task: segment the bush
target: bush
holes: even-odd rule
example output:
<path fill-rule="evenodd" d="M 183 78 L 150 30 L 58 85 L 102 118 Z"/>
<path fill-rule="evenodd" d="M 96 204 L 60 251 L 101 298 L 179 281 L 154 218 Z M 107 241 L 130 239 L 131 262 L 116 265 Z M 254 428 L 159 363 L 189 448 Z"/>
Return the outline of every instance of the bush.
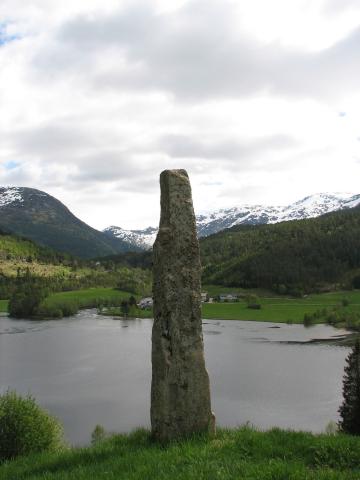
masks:
<path fill-rule="evenodd" d="M 349 306 L 350 302 L 348 298 L 342 298 L 341 303 L 343 307 L 345 307 Z"/>
<path fill-rule="evenodd" d="M 355 276 L 352 280 L 352 285 L 354 289 L 360 289 L 360 275 Z"/>
<path fill-rule="evenodd" d="M 261 306 L 260 301 L 258 296 L 253 294 L 250 294 L 245 297 L 245 301 L 247 304 L 247 308 L 252 309 L 261 309 Z"/>
<path fill-rule="evenodd" d="M 256 310 L 260 310 L 261 308 L 261 304 L 257 303 L 249 303 L 247 306 L 247 308 Z"/>
<path fill-rule="evenodd" d="M 42 301 L 44 300 L 48 293 L 46 289 L 39 285 L 29 282 L 22 284 L 18 285 L 9 300 L 9 315 L 16 318 L 29 317 L 36 315 L 37 309 Z"/>
<path fill-rule="evenodd" d="M 8 391 L 0 397 L 0 460 L 12 459 L 20 455 L 25 455 L 31 453 L 58 450 L 63 444 L 63 430 L 59 421 L 37 405 L 33 397 L 30 396 L 22 397 L 13 391 Z"/>
<path fill-rule="evenodd" d="M 95 445 L 101 442 L 106 439 L 107 435 L 106 431 L 102 425 L 97 424 L 94 429 L 91 435 L 91 444 L 94 445 Z"/>
<path fill-rule="evenodd" d="M 304 316 L 303 320 L 303 324 L 306 328 L 307 327 L 314 325 L 315 321 L 315 319 L 314 315 L 307 313 L 305 313 Z"/>
<path fill-rule="evenodd" d="M 343 402 L 339 409 L 340 418 L 339 427 L 342 432 L 348 433 L 354 435 L 360 435 L 360 343 L 358 338 L 352 350 L 346 358 L 346 364 L 344 369 L 343 386 Z"/>

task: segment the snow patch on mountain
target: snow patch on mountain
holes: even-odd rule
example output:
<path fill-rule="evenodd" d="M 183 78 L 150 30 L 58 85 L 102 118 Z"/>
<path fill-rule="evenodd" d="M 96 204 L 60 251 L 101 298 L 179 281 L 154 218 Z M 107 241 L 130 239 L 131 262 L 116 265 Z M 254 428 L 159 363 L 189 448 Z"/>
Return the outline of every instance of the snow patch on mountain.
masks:
<path fill-rule="evenodd" d="M 321 193 L 308 196 L 290 205 L 282 206 L 246 205 L 224 209 L 220 209 L 216 211 L 203 213 L 196 216 L 197 229 L 199 237 L 207 236 L 236 225 L 245 224 L 249 224 L 253 225 L 260 224 L 276 223 L 284 221 L 296 220 L 316 217 L 334 211 L 354 207 L 360 204 L 360 194 L 355 195 L 347 193 Z M 104 230 L 105 233 L 115 236 L 133 245 L 146 249 L 150 249 L 154 242 L 158 229 L 154 227 L 149 227 L 143 230 L 126 230 L 113 226 Z"/>
<path fill-rule="evenodd" d="M 19 202 L 21 203 L 24 201 L 21 193 L 21 189 L 18 187 L 4 187 L 0 188 L 0 207 L 6 206 L 11 204 L 15 202 Z"/>
<path fill-rule="evenodd" d="M 132 245 L 147 250 L 151 248 L 155 240 L 158 230 L 157 228 L 153 227 L 149 227 L 145 229 L 141 230 L 127 230 L 120 227 L 115 226 L 111 226 L 102 231 L 107 235 L 116 237 L 127 242 Z"/>

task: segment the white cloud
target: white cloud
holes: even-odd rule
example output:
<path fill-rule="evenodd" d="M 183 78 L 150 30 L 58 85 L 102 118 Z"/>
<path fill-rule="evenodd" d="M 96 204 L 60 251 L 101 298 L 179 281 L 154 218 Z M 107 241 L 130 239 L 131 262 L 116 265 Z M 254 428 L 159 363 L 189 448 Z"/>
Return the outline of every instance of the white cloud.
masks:
<path fill-rule="evenodd" d="M 30 0 L 2 0 L 0 7 L 0 17 L 5 19 L 6 34 L 20 38 L 0 45 L 0 183 L 27 186 L 43 189 L 56 196 L 85 221 L 98 228 L 113 224 L 131 228 L 157 223 L 159 207 L 158 175 L 163 168 L 187 168 L 191 177 L 196 208 L 201 210 L 243 203 L 286 203 L 318 191 L 358 191 L 360 102 L 358 46 L 360 41 L 360 10 L 355 2 L 315 1 L 256 0 L 240 2 L 229 0 L 130 1 L 82 1 Z"/>

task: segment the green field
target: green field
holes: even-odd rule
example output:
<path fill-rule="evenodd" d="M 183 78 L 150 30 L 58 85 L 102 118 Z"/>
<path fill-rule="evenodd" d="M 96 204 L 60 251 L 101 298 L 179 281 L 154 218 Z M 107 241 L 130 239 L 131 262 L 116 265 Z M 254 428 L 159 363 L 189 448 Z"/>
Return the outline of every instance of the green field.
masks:
<path fill-rule="evenodd" d="M 120 305 L 122 300 L 128 299 L 131 294 L 127 292 L 122 291 L 111 288 L 90 288 L 88 289 L 56 293 L 49 296 L 39 305 L 38 314 L 41 317 L 46 318 L 67 316 L 75 314 L 81 309 L 90 308 L 95 308 L 105 306 Z"/>
<path fill-rule="evenodd" d="M 202 315 L 204 319 L 242 320 L 257 321 L 303 323 L 304 313 L 312 313 L 323 308 L 329 308 L 341 305 L 341 301 L 345 298 L 349 300 L 349 307 L 339 307 L 351 311 L 360 312 L 360 290 L 309 295 L 305 298 L 268 297 L 260 297 L 261 310 L 248 309 L 244 300 L 234 303 L 206 303 L 202 305 Z M 55 293 L 46 298 L 42 305 L 51 310 L 58 307 L 75 305 L 77 309 L 96 307 L 100 305 L 119 305 L 121 300 L 129 298 L 130 293 L 109 288 L 90 288 L 83 290 Z M 0 311 L 6 311 L 7 305 L 7 300 L 0 300 Z M 152 317 L 152 311 L 142 311 L 140 317 Z M 235 290 L 225 289 L 221 293 L 238 292 Z"/>
<path fill-rule="evenodd" d="M 62 302 L 71 301 L 75 300 L 80 302 L 81 308 L 85 308 L 89 305 L 95 300 L 101 299 L 99 300 L 109 301 L 113 300 L 116 302 L 120 301 L 125 298 L 131 297 L 131 293 L 118 290 L 111 288 L 90 288 L 88 289 L 55 293 L 47 297 L 46 301 L 50 303 L 55 302 Z"/>
<path fill-rule="evenodd" d="M 187 441 L 177 442 L 164 446 L 152 442 L 148 431 L 139 430 L 129 435 L 119 435 L 88 448 L 74 449 L 55 454 L 41 454 L 23 457 L 0 466 L 0 480 L 141 480 L 266 480 L 358 480 L 360 476 L 360 438 L 342 435 L 318 435 L 274 429 L 267 432 L 262 432 L 246 427 L 235 430 L 219 430 L 215 438 L 195 437 Z"/>
<path fill-rule="evenodd" d="M 360 291 L 350 291 L 310 295 L 305 298 L 265 297 L 260 297 L 261 310 L 255 310 L 247 308 L 245 301 L 241 300 L 236 303 L 206 303 L 202 305 L 202 315 L 204 319 L 244 320 L 253 321 L 263 321 L 285 323 L 283 322 L 302 323 L 304 318 L 304 313 L 312 313 L 323 308 L 329 308 L 341 305 L 341 301 L 345 298 L 349 300 L 349 306 L 345 307 L 348 311 L 353 311 L 360 312 Z M 238 293 L 234 290 L 227 289 L 227 291 L 220 293 Z"/>
<path fill-rule="evenodd" d="M 0 300 L 0 312 L 7 312 L 8 300 Z"/>

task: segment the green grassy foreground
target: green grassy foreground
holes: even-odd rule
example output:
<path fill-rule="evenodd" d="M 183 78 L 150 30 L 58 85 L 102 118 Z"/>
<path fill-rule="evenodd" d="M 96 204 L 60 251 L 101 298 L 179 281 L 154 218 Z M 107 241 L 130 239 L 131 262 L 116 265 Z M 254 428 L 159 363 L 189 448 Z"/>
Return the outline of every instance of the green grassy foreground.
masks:
<path fill-rule="evenodd" d="M 148 431 L 138 430 L 129 435 L 118 435 L 93 447 L 72 449 L 55 454 L 38 454 L 8 462 L 0 466 L 0 480 L 95 480 L 99 479 L 128 480 L 216 480 L 303 480 L 354 480 L 360 478 L 360 438 L 342 435 L 329 436 L 275 429 L 265 432 L 256 431 L 247 427 L 234 430 L 220 430 L 214 439 L 198 437 L 164 446 L 152 442 Z"/>

